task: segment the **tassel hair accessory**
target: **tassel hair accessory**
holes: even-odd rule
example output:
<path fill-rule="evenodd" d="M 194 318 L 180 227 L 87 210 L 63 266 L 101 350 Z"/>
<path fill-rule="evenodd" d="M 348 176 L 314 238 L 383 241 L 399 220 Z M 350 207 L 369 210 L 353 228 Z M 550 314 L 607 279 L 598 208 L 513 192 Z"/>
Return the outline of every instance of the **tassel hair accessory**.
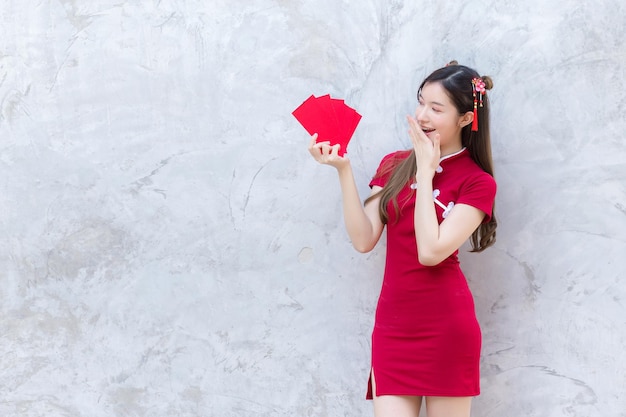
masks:
<path fill-rule="evenodd" d="M 473 112 L 474 116 L 471 129 L 473 131 L 478 131 L 478 114 L 477 110 L 478 106 L 483 107 L 483 96 L 486 92 L 485 84 L 482 78 L 473 78 L 472 81 L 473 103 Z"/>

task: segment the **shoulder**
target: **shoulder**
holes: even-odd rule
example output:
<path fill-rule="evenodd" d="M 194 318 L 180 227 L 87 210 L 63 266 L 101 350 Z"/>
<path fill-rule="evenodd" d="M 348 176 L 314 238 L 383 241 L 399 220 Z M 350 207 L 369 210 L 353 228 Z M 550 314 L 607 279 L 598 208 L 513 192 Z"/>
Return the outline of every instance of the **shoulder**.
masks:
<path fill-rule="evenodd" d="M 388 154 L 383 157 L 380 164 L 389 163 L 396 163 L 400 162 L 404 160 L 410 155 L 411 151 L 409 150 L 399 150 Z"/>
<path fill-rule="evenodd" d="M 479 187 L 491 191 L 494 195 L 497 188 L 497 184 L 493 176 L 485 171 L 473 161 L 471 161 L 471 168 L 468 172 L 465 178 L 464 185 L 467 187 Z"/>
<path fill-rule="evenodd" d="M 392 170 L 403 161 L 407 159 L 412 152 L 409 150 L 399 150 L 401 151 L 396 151 L 388 154 L 383 157 L 378 167 L 377 174 L 381 171 L 387 172 Z"/>
<path fill-rule="evenodd" d="M 469 157 L 469 163 L 465 164 L 464 171 L 462 175 L 463 179 L 459 188 L 459 194 L 457 203 L 464 203 L 475 207 L 481 210 L 487 214 L 485 221 L 488 221 L 491 217 L 497 189 L 497 185 L 493 176 L 486 172 Z"/>
<path fill-rule="evenodd" d="M 492 175 L 485 171 L 466 153 L 462 158 L 459 158 L 456 168 L 459 171 L 455 174 L 460 178 L 462 178 L 462 186 L 477 184 L 482 184 L 487 187 L 496 189 L 496 181 Z"/>
<path fill-rule="evenodd" d="M 388 154 L 383 157 L 370 184 L 370 187 L 374 185 L 380 186 L 384 186 L 387 181 L 397 166 L 403 161 L 411 154 L 411 150 L 400 150 Z"/>

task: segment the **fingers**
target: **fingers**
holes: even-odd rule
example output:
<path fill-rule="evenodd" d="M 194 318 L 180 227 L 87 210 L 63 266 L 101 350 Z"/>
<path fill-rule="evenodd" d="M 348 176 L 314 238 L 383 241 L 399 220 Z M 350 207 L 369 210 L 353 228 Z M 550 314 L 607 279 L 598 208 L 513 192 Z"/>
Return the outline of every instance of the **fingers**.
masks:
<path fill-rule="evenodd" d="M 433 171 L 436 168 L 440 159 L 440 137 L 439 133 L 431 134 L 430 136 L 426 135 L 415 118 L 407 115 L 407 119 L 409 126 L 409 133 L 415 153 L 416 161 L 418 166 L 427 167 L 433 167 Z"/>
<path fill-rule="evenodd" d="M 421 141 L 424 143 L 432 143 L 429 138 L 422 130 L 417 121 L 413 116 L 407 115 L 407 119 L 409 126 L 409 134 L 415 146 Z"/>
<path fill-rule="evenodd" d="M 318 136 L 317 132 L 311 136 L 311 141 L 310 141 L 308 149 L 311 154 L 317 159 L 318 156 L 324 153 L 323 149 L 324 145 L 328 145 L 330 143 L 328 142 L 317 142 Z"/>
<path fill-rule="evenodd" d="M 321 162 L 328 162 L 330 159 L 339 158 L 338 152 L 340 148 L 340 144 L 336 144 L 331 146 L 329 141 L 325 141 L 320 143 L 320 148 L 322 160 Z"/>
<path fill-rule="evenodd" d="M 416 135 L 415 130 L 415 126 L 416 122 L 415 121 L 412 117 L 407 115 L 407 120 L 409 128 L 408 132 L 411 139 L 415 146 Z"/>
<path fill-rule="evenodd" d="M 338 152 L 339 152 L 341 145 L 339 144 L 331 145 L 329 141 L 325 141 L 317 142 L 318 136 L 317 134 L 313 134 L 308 149 L 311 154 L 317 162 L 324 164 L 331 164 L 336 161 L 344 159 L 343 157 L 339 156 Z"/>
<path fill-rule="evenodd" d="M 423 134 L 416 121 L 413 117 L 407 115 L 407 119 L 409 127 L 409 132 L 408 132 L 414 148 L 420 146 L 420 141 L 424 140 L 421 138 L 420 133 Z"/>
<path fill-rule="evenodd" d="M 441 156 L 440 138 L 440 134 L 438 132 L 434 137 L 432 143 L 434 154 L 435 159 L 439 160 Z"/>
<path fill-rule="evenodd" d="M 407 119 L 409 126 L 411 132 L 416 132 L 419 126 L 415 118 L 409 115 L 407 115 Z"/>
<path fill-rule="evenodd" d="M 433 147 L 436 149 L 440 149 L 440 134 L 438 133 L 436 134 L 435 135 L 433 141 Z"/>

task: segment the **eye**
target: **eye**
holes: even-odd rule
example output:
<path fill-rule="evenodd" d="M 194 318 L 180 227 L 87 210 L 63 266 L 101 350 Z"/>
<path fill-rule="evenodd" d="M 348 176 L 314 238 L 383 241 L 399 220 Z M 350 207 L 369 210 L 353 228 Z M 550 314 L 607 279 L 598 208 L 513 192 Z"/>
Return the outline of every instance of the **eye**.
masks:
<path fill-rule="evenodd" d="M 432 108 L 433 112 L 437 113 L 441 113 L 443 111 L 437 108 L 433 108 L 433 110 Z"/>

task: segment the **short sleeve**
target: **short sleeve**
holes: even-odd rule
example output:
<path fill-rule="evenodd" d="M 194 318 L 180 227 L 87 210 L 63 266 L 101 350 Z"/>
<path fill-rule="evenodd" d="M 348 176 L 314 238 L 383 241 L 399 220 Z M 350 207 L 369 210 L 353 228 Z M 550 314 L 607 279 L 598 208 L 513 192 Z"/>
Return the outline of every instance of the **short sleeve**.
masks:
<path fill-rule="evenodd" d="M 483 223 L 490 221 L 492 214 L 496 195 L 497 185 L 493 177 L 487 173 L 483 172 L 481 175 L 474 176 L 464 183 L 462 187 L 456 204 L 466 204 L 479 209 L 485 213 L 486 215 Z"/>
<path fill-rule="evenodd" d="M 374 176 L 369 184 L 370 188 L 374 186 L 384 187 L 394 170 L 397 165 L 403 158 L 405 152 L 399 151 L 387 155 L 383 157 Z"/>

